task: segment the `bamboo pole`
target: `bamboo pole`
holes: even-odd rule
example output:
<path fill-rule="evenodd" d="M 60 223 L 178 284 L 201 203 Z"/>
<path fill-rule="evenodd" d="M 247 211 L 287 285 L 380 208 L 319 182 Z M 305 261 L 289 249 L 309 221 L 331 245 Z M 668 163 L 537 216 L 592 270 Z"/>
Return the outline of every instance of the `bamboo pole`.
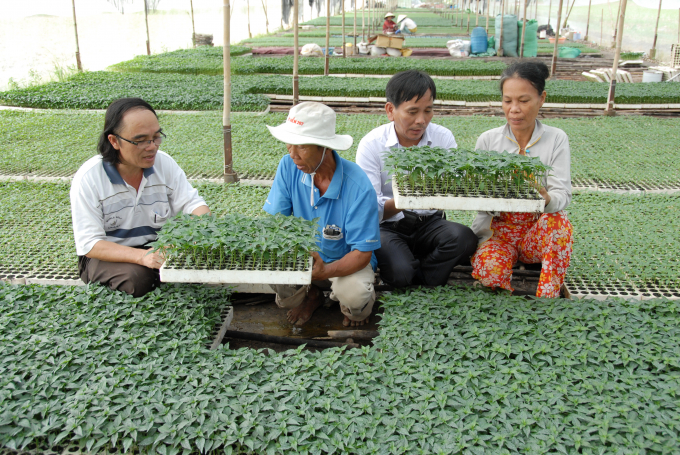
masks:
<path fill-rule="evenodd" d="M 600 42 L 600 46 L 602 46 L 603 42 L 603 25 L 604 7 L 601 11 L 601 25 Z"/>
<path fill-rule="evenodd" d="M 546 25 L 550 26 L 551 10 L 552 4 L 552 0 L 550 0 L 549 3 L 548 20 L 548 24 Z"/>
<path fill-rule="evenodd" d="M 357 0 L 353 0 L 354 4 L 354 22 L 353 27 L 354 43 L 354 47 L 353 49 L 354 53 L 358 53 L 357 46 Z"/>
<path fill-rule="evenodd" d="M 144 0 L 144 10 L 146 27 L 146 31 L 147 39 L 146 41 L 147 55 L 150 55 L 150 40 L 149 36 L 148 15 L 148 11 L 147 0 Z"/>
<path fill-rule="evenodd" d="M 195 34 L 195 26 L 194 17 L 193 0 L 190 0 L 191 19 L 192 23 L 192 39 L 193 47 L 196 47 Z"/>
<path fill-rule="evenodd" d="M 362 0 L 362 42 L 366 43 L 365 23 L 365 16 L 366 0 Z"/>
<path fill-rule="evenodd" d="M 266 33 L 269 34 L 268 28 L 269 24 L 268 19 L 268 13 L 266 4 L 266 0 L 261 0 L 263 6 L 264 14 L 265 12 L 266 29 Z"/>
<path fill-rule="evenodd" d="M 345 35 L 345 5 L 344 0 L 341 0 L 342 16 L 342 57 L 345 58 L 346 56 Z"/>
<path fill-rule="evenodd" d="M 522 34 L 521 38 L 520 57 L 521 58 L 525 57 L 524 56 L 524 46 L 526 31 L 526 22 L 527 4 L 528 0 L 524 0 L 523 22 Z"/>
<path fill-rule="evenodd" d="M 615 115 L 614 104 L 618 65 L 620 57 L 624 25 L 625 13 L 627 4 L 627 0 L 621 0 L 618 24 L 620 27 L 617 36 L 616 48 L 615 53 L 608 97 L 607 106 L 605 110 L 605 114 L 611 116 Z"/>
<path fill-rule="evenodd" d="M 249 38 L 253 38 L 252 37 L 250 22 L 250 18 L 249 1 L 251 0 L 246 0 L 247 4 L 247 20 L 248 32 Z"/>
<path fill-rule="evenodd" d="M 559 26 L 561 19 L 563 0 L 559 0 L 558 12 L 557 23 L 558 28 L 555 34 L 555 40 L 553 53 L 552 58 L 551 66 L 551 70 L 550 74 L 552 78 L 556 78 L 556 69 L 558 50 L 559 39 L 560 37 Z"/>
<path fill-rule="evenodd" d="M 497 55 L 500 57 L 503 57 L 503 41 L 504 19 L 504 0 L 500 0 L 500 13 L 501 17 L 500 34 L 499 38 Z"/>
<path fill-rule="evenodd" d="M 76 15 L 75 0 L 72 0 L 73 17 L 74 23 L 75 38 L 76 48 L 76 53 L 75 53 L 78 71 L 82 72 L 82 66 L 80 57 L 79 44 L 77 25 Z"/>
<path fill-rule="evenodd" d="M 534 0 L 535 4 L 534 19 L 538 22 L 537 12 L 538 8 L 538 0 Z"/>
<path fill-rule="evenodd" d="M 616 19 L 616 23 L 614 31 L 613 41 L 612 42 L 610 47 L 615 48 L 616 43 L 618 34 L 619 26 L 619 20 L 621 8 L 621 2 L 619 2 L 619 6 Z"/>
<path fill-rule="evenodd" d="M 490 17 L 489 12 L 490 14 L 490 7 L 489 0 L 487 0 L 486 3 L 486 20 L 485 29 L 488 36 L 489 23 Z"/>
<path fill-rule="evenodd" d="M 299 31 L 298 20 L 299 0 L 293 0 L 293 13 L 294 47 L 293 77 L 293 105 L 297 105 L 299 102 Z M 304 8 L 304 2 L 303 4 L 303 10 Z"/>
<path fill-rule="evenodd" d="M 478 27 L 479 25 L 479 0 L 477 0 L 476 7 L 476 12 L 475 10 L 476 18 L 476 22 L 475 27 Z"/>
<path fill-rule="evenodd" d="M 657 17 L 656 21 L 654 37 L 652 49 L 651 49 L 649 54 L 651 59 L 655 58 L 656 51 L 656 47 L 658 35 L 658 28 L 661 10 L 662 4 L 662 0 L 659 0 L 659 5 Z"/>
<path fill-rule="evenodd" d="M 225 183 L 234 183 L 238 181 L 238 176 L 233 170 L 232 147 L 231 120 L 231 82 L 230 59 L 230 21 L 231 15 L 230 0 L 223 0 L 223 17 L 224 37 L 223 56 L 224 88 L 223 125 L 224 153 L 224 173 L 223 177 Z"/>
<path fill-rule="evenodd" d="M 592 0 L 589 0 L 588 11 L 587 23 L 586 32 L 584 38 L 585 41 L 588 41 L 589 37 L 589 27 L 591 12 L 591 6 Z"/>
<path fill-rule="evenodd" d="M 331 0 L 326 0 L 326 42 L 325 55 L 324 72 L 324 76 L 329 76 L 329 55 L 330 33 L 330 4 Z"/>
<path fill-rule="evenodd" d="M 468 35 L 470 31 L 470 22 L 471 7 L 470 9 L 471 4 L 468 5 L 467 20 L 467 31 Z"/>
<path fill-rule="evenodd" d="M 679 9 L 679 20 L 678 25 L 679 23 L 678 28 L 678 43 L 680 43 L 680 7 Z"/>

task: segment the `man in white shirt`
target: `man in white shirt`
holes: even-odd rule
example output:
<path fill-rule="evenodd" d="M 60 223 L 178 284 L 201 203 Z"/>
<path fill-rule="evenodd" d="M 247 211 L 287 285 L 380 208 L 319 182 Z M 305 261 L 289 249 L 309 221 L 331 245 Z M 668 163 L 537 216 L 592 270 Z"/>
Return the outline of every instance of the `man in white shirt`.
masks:
<path fill-rule="evenodd" d="M 104 128 L 98 143 L 99 154 L 83 164 L 74 177 L 70 192 L 73 226 L 81 279 L 86 283 L 99 282 L 137 297 L 145 294 L 159 285 L 159 269 L 163 263 L 162 256 L 149 250 L 146 245 L 156 239 L 156 234 L 167 220 L 180 212 L 197 215 L 209 213 L 209 208 L 188 181 L 185 174 L 173 159 L 158 149 L 165 136 L 160 127 L 156 113 L 148 103 L 138 98 L 124 98 L 113 102 L 106 111 Z"/>
<path fill-rule="evenodd" d="M 443 211 L 421 210 L 409 211 L 396 209 L 393 197 L 391 173 L 385 170 L 384 158 L 392 148 L 422 146 L 458 148 L 453 135 L 447 128 L 431 123 L 436 95 L 436 87 L 431 77 L 422 71 L 409 70 L 394 75 L 386 86 L 386 112 L 390 122 L 371 131 L 360 141 L 355 162 L 366 172 L 377 194 L 379 208 L 381 239 L 381 248 L 375 252 L 382 280 L 395 287 L 414 285 L 445 285 L 454 267 L 461 262 L 466 262 L 475 253 L 478 238 L 469 227 L 444 220 Z"/>

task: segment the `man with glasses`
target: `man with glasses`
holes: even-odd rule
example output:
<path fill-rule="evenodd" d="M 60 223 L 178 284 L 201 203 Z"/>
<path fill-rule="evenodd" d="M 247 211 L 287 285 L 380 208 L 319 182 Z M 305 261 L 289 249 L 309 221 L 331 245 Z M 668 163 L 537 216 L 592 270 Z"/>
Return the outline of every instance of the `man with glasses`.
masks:
<path fill-rule="evenodd" d="M 184 172 L 169 155 L 159 150 L 165 135 L 160 127 L 156 113 L 148 103 L 138 98 L 124 98 L 113 102 L 106 111 L 104 129 L 99 139 L 98 148 L 100 154 L 88 160 L 78 171 L 73 180 L 70 193 L 73 226 L 81 279 L 86 283 L 97 282 L 138 297 L 154 289 L 159 283 L 159 269 L 163 263 L 162 255 L 151 252 L 147 244 L 155 240 L 158 232 L 167 220 L 180 212 L 197 215 L 209 213 L 209 208 L 188 181 Z"/>

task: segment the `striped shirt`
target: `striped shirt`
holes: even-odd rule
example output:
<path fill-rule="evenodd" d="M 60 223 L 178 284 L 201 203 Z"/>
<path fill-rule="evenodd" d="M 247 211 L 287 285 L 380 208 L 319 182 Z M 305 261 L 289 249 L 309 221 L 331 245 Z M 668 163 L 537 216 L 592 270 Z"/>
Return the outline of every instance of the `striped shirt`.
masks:
<path fill-rule="evenodd" d="M 109 163 L 103 162 L 101 155 L 94 156 L 82 165 L 74 177 L 71 187 L 70 196 L 73 226 L 77 253 L 80 257 L 86 255 L 98 241 L 104 240 L 127 246 L 140 246 L 156 239 L 156 234 L 167 220 L 181 212 L 188 214 L 206 203 L 188 181 L 184 172 L 168 154 L 158 151 L 154 165 L 148 169 L 144 169 L 139 191 L 124 181 L 115 166 Z"/>

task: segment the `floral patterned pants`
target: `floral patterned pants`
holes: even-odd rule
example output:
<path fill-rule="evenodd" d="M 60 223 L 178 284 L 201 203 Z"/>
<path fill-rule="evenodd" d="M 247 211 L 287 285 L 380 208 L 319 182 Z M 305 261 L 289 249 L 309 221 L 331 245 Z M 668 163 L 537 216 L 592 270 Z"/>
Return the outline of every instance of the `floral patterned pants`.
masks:
<path fill-rule="evenodd" d="M 495 288 L 501 288 L 513 291 L 511 286 L 512 268 L 518 259 L 524 263 L 543 263 L 536 296 L 541 297 L 558 297 L 570 262 L 573 242 L 573 229 L 564 211 L 554 213 L 543 213 L 537 219 L 534 213 L 520 213 L 502 212 L 500 216 L 494 217 L 491 226 L 493 234 L 489 240 L 480 245 L 472 259 L 473 272 L 472 276 L 485 286 Z"/>

